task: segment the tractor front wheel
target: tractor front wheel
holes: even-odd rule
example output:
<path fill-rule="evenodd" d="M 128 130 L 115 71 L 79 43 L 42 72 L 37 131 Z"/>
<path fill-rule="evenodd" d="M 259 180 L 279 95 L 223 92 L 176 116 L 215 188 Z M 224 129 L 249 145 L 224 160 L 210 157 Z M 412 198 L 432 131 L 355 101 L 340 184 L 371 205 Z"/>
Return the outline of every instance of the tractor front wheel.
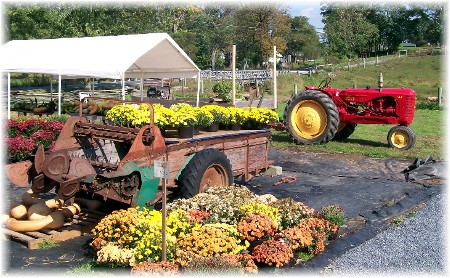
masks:
<path fill-rule="evenodd" d="M 297 144 L 323 144 L 328 142 L 335 136 L 339 123 L 339 114 L 335 104 L 327 94 L 319 91 L 305 91 L 292 97 L 285 108 L 284 119 L 286 128 L 291 137 L 295 140 Z"/>
<path fill-rule="evenodd" d="M 414 132 L 411 128 L 407 126 L 403 126 L 399 125 L 392 128 L 391 129 L 388 134 L 387 139 L 390 146 L 398 149 L 405 150 L 409 149 L 414 146 L 416 140 L 416 136 Z"/>
<path fill-rule="evenodd" d="M 181 187 L 181 198 L 190 198 L 197 194 L 205 191 L 208 187 L 215 186 L 228 186 L 233 184 L 233 177 L 231 165 L 224 153 L 216 149 L 205 149 L 196 153 L 181 172 L 178 181 Z"/>

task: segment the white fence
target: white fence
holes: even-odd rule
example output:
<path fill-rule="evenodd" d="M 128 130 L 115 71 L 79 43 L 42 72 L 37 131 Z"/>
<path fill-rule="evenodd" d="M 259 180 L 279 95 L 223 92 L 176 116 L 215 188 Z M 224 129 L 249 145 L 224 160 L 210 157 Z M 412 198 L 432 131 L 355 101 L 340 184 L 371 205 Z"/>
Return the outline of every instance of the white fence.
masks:
<path fill-rule="evenodd" d="M 236 79 L 241 80 L 254 80 L 256 79 L 264 81 L 270 79 L 272 79 L 272 75 L 273 71 L 271 70 L 237 70 L 236 73 Z M 201 73 L 201 79 L 225 80 L 232 79 L 232 71 L 220 71 L 203 70 Z M 287 70 L 281 70 L 277 71 L 278 75 L 283 74 L 296 74 L 309 75 L 315 71 L 311 71 Z"/>

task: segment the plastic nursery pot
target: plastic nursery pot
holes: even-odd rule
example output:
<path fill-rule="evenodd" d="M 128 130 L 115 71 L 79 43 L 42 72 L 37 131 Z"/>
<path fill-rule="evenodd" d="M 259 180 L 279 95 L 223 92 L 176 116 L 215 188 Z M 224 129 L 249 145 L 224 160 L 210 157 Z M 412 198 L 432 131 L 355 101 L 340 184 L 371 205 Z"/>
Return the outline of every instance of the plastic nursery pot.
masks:
<path fill-rule="evenodd" d="M 178 138 L 184 139 L 188 138 L 192 138 L 194 135 L 194 127 L 192 126 L 183 126 L 178 128 Z"/>
<path fill-rule="evenodd" d="M 217 132 L 219 129 L 219 123 L 215 122 L 210 125 L 206 127 L 205 128 L 204 130 L 208 132 Z"/>
<path fill-rule="evenodd" d="M 241 130 L 241 125 L 239 124 L 231 124 L 230 127 L 231 130 L 236 131 Z"/>
<path fill-rule="evenodd" d="M 220 123 L 219 125 L 219 129 L 222 130 L 229 130 L 229 125 L 224 124 Z"/>
<path fill-rule="evenodd" d="M 200 126 L 194 126 L 194 135 L 196 135 L 200 134 Z"/>

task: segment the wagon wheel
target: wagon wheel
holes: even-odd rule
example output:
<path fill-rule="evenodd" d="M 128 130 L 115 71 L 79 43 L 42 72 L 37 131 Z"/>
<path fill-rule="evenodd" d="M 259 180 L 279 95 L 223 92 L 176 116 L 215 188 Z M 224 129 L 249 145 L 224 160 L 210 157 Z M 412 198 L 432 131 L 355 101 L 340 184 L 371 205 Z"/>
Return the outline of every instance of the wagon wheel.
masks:
<path fill-rule="evenodd" d="M 295 140 L 297 144 L 321 144 L 326 143 L 334 137 L 339 124 L 339 114 L 335 104 L 327 94 L 319 91 L 306 91 L 293 96 L 285 108 L 284 119 L 286 128 L 291 137 Z"/>
<path fill-rule="evenodd" d="M 207 149 L 197 152 L 183 170 L 177 180 L 181 187 L 181 198 L 190 198 L 197 194 L 205 191 L 208 187 L 215 186 L 230 186 L 233 182 L 232 168 L 229 161 L 225 155 L 221 151 L 214 149 Z"/>
<path fill-rule="evenodd" d="M 388 134 L 387 139 L 390 146 L 398 149 L 405 150 L 406 150 L 414 146 L 416 140 L 416 136 L 414 132 L 410 127 L 404 126 L 399 125 L 392 128 L 391 129 Z"/>
<path fill-rule="evenodd" d="M 338 127 L 337 131 L 333 138 L 333 140 L 342 140 L 348 138 L 355 130 L 358 124 L 341 122 Z"/>

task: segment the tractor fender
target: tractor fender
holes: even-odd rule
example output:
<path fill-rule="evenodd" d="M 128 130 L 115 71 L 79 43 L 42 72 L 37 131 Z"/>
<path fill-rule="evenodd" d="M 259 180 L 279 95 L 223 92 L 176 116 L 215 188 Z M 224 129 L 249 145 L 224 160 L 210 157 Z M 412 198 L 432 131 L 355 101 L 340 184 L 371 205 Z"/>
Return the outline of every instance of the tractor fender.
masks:
<path fill-rule="evenodd" d="M 177 175 L 175 180 L 178 180 L 181 174 L 181 173 L 187 165 L 191 160 L 194 157 L 195 153 L 190 155 L 189 155 L 180 169 Z"/>

